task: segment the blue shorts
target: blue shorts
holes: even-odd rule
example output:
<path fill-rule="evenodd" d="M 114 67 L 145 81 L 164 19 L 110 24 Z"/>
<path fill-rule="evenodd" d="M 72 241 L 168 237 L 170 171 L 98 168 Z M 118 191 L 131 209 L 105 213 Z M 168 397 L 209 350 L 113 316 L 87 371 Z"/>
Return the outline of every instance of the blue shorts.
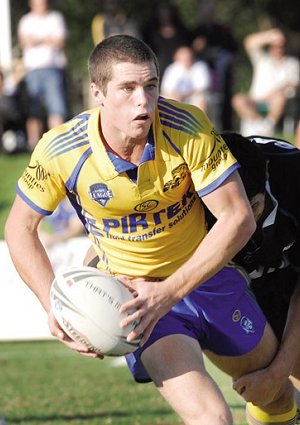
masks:
<path fill-rule="evenodd" d="M 178 303 L 164 316 L 159 320 L 145 345 L 134 352 L 126 356 L 127 363 L 134 378 L 137 382 L 150 382 L 151 379 L 143 366 L 140 357 L 144 350 L 158 340 L 166 336 L 174 334 L 183 334 L 198 340 L 200 345 L 203 350 L 207 349 L 219 355 L 228 356 L 239 356 L 245 354 L 255 348 L 261 339 L 266 325 L 266 320 L 255 299 L 249 287 L 246 279 L 236 268 L 226 267 L 191 293 Z"/>
<path fill-rule="evenodd" d="M 67 112 L 66 95 L 64 71 L 65 70 L 57 68 L 46 68 L 29 71 L 26 75 L 25 80 L 27 93 L 29 98 L 28 107 L 29 109 L 28 116 L 39 117 L 43 116 L 42 111 L 45 109 L 48 115 L 59 115 L 65 118 L 67 117 Z"/>

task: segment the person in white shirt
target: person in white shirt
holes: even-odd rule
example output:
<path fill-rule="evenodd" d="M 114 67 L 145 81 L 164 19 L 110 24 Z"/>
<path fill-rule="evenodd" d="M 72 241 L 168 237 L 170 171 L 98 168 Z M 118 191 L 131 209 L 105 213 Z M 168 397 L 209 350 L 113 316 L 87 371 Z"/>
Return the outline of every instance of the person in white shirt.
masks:
<path fill-rule="evenodd" d="M 61 124 L 67 118 L 67 108 L 64 69 L 66 65 L 66 57 L 63 50 L 67 34 L 67 30 L 63 16 L 60 12 L 49 10 L 48 5 L 48 0 L 29 0 L 28 4 L 30 8 L 30 12 L 21 17 L 18 26 L 18 33 L 19 41 L 22 51 L 23 60 L 26 72 L 25 81 L 29 99 L 28 104 L 28 117 L 26 125 L 29 149 L 32 150 L 38 141 L 43 130 L 43 124 L 41 111 L 45 111 L 47 116 L 47 125 L 49 129 Z"/>
<path fill-rule="evenodd" d="M 162 77 L 161 88 L 161 92 L 162 96 L 194 105 L 206 112 L 207 110 L 207 100 L 210 87 L 210 73 L 208 67 L 204 61 L 195 61 L 193 50 L 187 46 L 181 46 L 175 51 L 174 60 L 166 69 Z"/>
<path fill-rule="evenodd" d="M 270 30 L 251 34 L 246 37 L 244 41 L 245 49 L 253 66 L 253 77 L 250 88 L 249 93 L 239 93 L 234 96 L 232 100 L 234 110 L 241 119 L 241 131 L 244 135 L 255 134 L 259 134 L 271 136 L 283 113 L 288 97 L 292 97 L 296 89 L 299 85 L 300 64 L 298 59 L 286 54 L 286 38 L 280 29 L 272 29 Z"/>

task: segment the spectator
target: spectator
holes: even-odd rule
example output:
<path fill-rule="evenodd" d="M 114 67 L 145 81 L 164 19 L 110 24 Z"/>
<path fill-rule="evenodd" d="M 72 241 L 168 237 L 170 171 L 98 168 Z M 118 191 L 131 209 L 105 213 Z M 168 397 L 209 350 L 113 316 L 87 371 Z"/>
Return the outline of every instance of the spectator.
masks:
<path fill-rule="evenodd" d="M 10 153 L 14 152 L 17 150 L 22 150 L 26 147 L 26 142 L 24 118 L 18 99 L 19 92 L 18 92 L 17 88 L 9 94 L 5 91 L 5 78 L 4 73 L 0 68 L 0 145 L 5 152 Z"/>
<path fill-rule="evenodd" d="M 177 49 L 174 56 L 174 62 L 167 66 L 167 67 L 162 78 L 161 89 L 162 96 L 170 98 L 197 106 L 205 112 L 207 109 L 207 98 L 210 87 L 210 73 L 206 64 L 202 61 L 195 61 L 193 50 L 187 46 L 182 46 Z"/>
<path fill-rule="evenodd" d="M 212 77 L 212 93 L 215 95 L 211 97 L 211 118 L 223 128 L 228 130 L 232 128 L 232 108 L 231 103 L 233 79 L 233 66 L 234 56 L 237 51 L 237 44 L 233 37 L 229 28 L 224 24 L 216 21 L 215 12 L 215 7 L 212 2 L 206 1 L 200 3 L 199 10 L 199 22 L 192 34 L 192 46 L 198 59 L 203 60 L 207 63 L 210 68 Z"/>
<path fill-rule="evenodd" d="M 300 68 L 298 59 L 285 55 L 286 40 L 284 35 L 280 29 L 273 29 L 265 31 L 251 34 L 246 37 L 244 41 L 245 49 L 251 61 L 253 68 L 253 77 L 249 93 L 238 93 L 233 98 L 233 106 L 237 114 L 241 119 L 241 133 L 245 135 L 250 134 L 273 135 L 274 131 L 282 116 L 288 97 L 293 95 L 299 83 L 299 78 Z"/>
<path fill-rule="evenodd" d="M 190 43 L 190 36 L 189 32 L 181 20 L 179 12 L 175 5 L 170 3 L 169 1 L 159 1 L 155 7 L 153 16 L 149 18 L 150 24 L 144 29 L 143 38 L 156 54 L 159 62 L 161 76 L 163 76 L 165 70 L 168 65 L 172 63 L 176 49 L 182 45 L 186 45 Z"/>
<path fill-rule="evenodd" d="M 138 38 L 142 38 L 138 24 L 127 16 L 121 4 L 121 0 L 103 0 L 102 5 L 103 12 L 96 14 L 92 21 L 91 28 L 92 37 L 94 46 L 95 46 L 104 39 L 110 36 L 124 34 L 133 36 Z M 87 98 L 86 101 L 89 110 L 90 109 L 96 106 L 95 100 L 92 98 L 89 87 L 91 82 L 86 81 L 87 86 L 86 94 Z"/>
<path fill-rule="evenodd" d="M 110 36 L 120 34 L 125 34 L 133 36 L 139 38 L 141 37 L 139 28 L 136 22 L 128 17 L 123 9 L 120 4 L 120 0 L 103 0 L 103 12 L 98 14 L 93 18 L 91 27 L 92 37 L 94 45 L 96 45 L 104 39 Z"/>
<path fill-rule="evenodd" d="M 65 119 L 67 115 L 65 73 L 66 58 L 63 49 L 67 33 L 63 16 L 59 12 L 49 10 L 47 0 L 29 0 L 28 4 L 30 8 L 30 12 L 23 16 L 20 21 L 18 27 L 19 42 L 23 52 L 23 58 L 26 71 L 25 79 L 27 92 L 29 97 L 28 108 L 28 116 L 26 125 L 29 148 L 31 151 L 38 141 L 43 130 L 43 115 L 41 111 L 45 110 L 48 128 L 52 128 L 62 123 Z"/>

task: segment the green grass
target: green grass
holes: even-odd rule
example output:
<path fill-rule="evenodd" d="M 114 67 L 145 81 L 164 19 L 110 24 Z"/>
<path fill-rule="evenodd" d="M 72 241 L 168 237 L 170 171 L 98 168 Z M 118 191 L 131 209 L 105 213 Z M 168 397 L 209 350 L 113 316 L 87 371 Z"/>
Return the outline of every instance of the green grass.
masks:
<path fill-rule="evenodd" d="M 93 359 L 89 359 L 73 352 L 57 341 L 44 341 L 42 342 L 0 342 L 0 415 L 5 416 L 9 424 L 38 425 L 45 424 L 64 425 L 68 424 L 73 425 L 173 425 L 182 423 L 160 396 L 153 384 L 135 384 L 126 366 L 112 367 L 112 359 L 108 358 L 102 361 Z M 231 388 L 231 379 L 217 370 L 208 362 L 208 368 L 221 388 L 232 410 L 236 425 L 244 425 L 243 401 Z"/>
<path fill-rule="evenodd" d="M 0 154 L 0 239 L 3 239 L 3 228 L 11 206 L 15 196 L 15 189 L 16 183 L 26 166 L 29 161 L 29 154 L 22 154 L 8 155 Z"/>

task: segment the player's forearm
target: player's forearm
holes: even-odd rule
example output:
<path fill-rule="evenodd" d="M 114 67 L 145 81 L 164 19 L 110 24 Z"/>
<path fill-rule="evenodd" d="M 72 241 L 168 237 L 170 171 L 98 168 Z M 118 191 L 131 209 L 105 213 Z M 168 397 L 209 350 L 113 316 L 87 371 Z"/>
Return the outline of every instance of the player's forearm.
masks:
<path fill-rule="evenodd" d="M 235 214 L 225 215 L 218 220 L 203 240 L 194 254 L 185 264 L 166 280 L 175 291 L 177 300 L 182 299 L 185 295 L 210 278 L 228 263 L 247 242 L 255 229 L 255 223 L 252 216 L 235 211 Z"/>
<path fill-rule="evenodd" d="M 50 311 L 50 300 L 49 295 L 51 283 L 53 281 L 54 275 L 49 259 L 43 247 L 36 234 L 28 233 L 27 229 L 22 230 L 17 227 L 13 230 L 9 226 L 6 230 L 6 239 L 10 252 L 11 256 L 17 271 L 22 279 L 37 296 L 47 313 Z"/>

